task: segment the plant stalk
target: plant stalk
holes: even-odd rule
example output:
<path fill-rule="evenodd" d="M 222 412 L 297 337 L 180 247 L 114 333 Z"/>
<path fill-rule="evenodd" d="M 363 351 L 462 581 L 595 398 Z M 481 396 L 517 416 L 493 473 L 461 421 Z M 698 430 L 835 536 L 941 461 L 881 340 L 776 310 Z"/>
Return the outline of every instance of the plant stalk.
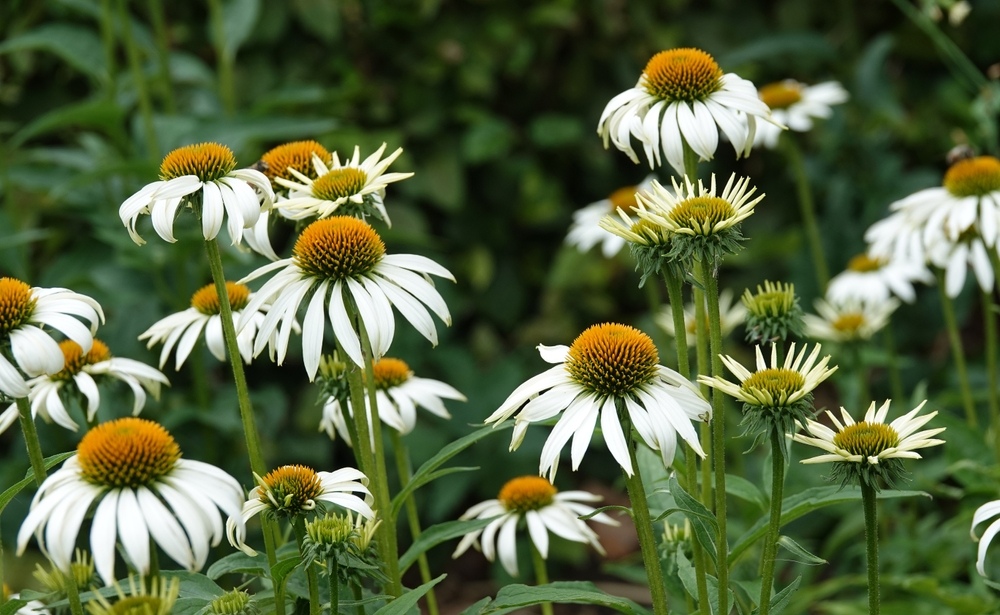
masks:
<path fill-rule="evenodd" d="M 40 443 L 34 423 L 29 400 L 29 398 L 16 398 L 16 405 L 18 409 L 20 424 L 31 466 L 33 470 L 36 485 L 41 486 L 47 475 Z"/>
<path fill-rule="evenodd" d="M 879 566 L 878 531 L 876 502 L 877 504 L 877 494 L 874 488 L 861 480 L 861 488 L 865 522 L 868 588 L 869 592 L 869 615 L 878 615 L 880 611 Z"/>
<path fill-rule="evenodd" d="M 959 383 L 963 404 L 968 425 L 974 429 L 978 427 L 978 420 L 965 360 L 964 351 L 953 303 L 951 298 L 947 295 L 943 270 L 935 267 L 935 273 L 941 301 L 943 315 L 951 347 L 952 357 L 958 372 Z"/>
<path fill-rule="evenodd" d="M 68 574 L 62 573 L 63 578 L 71 613 L 73 615 L 84 615 L 84 610 L 79 595 L 79 591 L 72 568 Z"/>
<path fill-rule="evenodd" d="M 337 615 L 339 611 L 339 562 L 336 555 L 331 555 L 327 561 L 327 567 L 330 598 L 330 611 L 331 615 Z"/>
<path fill-rule="evenodd" d="M 310 564 L 305 568 L 309 598 L 309 615 L 321 615 L 321 605 L 319 597 L 318 576 L 314 565 Z M 303 515 L 296 515 L 292 523 L 294 533 L 298 547 L 300 556 L 303 555 L 304 540 L 306 536 L 305 521 Z"/>
<path fill-rule="evenodd" d="M 408 450 L 400 434 L 394 429 L 389 429 L 390 437 L 399 476 L 401 489 L 408 485 L 412 477 L 411 467 Z M 415 499 L 414 492 L 410 492 L 404 502 L 412 540 L 416 541 L 420 536 L 422 532 L 418 511 Z M 429 563 L 425 553 L 421 553 L 418 557 L 417 562 L 421 578 L 423 584 L 429 583 L 432 579 Z M 429 615 L 438 615 L 439 609 L 433 586 L 425 595 L 426 604 Z"/>
<path fill-rule="evenodd" d="M 532 558 L 535 575 L 536 585 L 545 585 L 549 583 L 549 579 L 547 571 L 547 566 L 545 561 L 538 550 L 532 542 L 531 547 Z M 539 605 L 543 615 L 553 615 L 553 607 L 551 602 L 544 602 Z"/>
<path fill-rule="evenodd" d="M 770 606 L 777 550 L 777 543 L 780 533 L 785 464 L 781 440 L 785 435 L 773 427 L 770 432 L 772 467 L 772 477 L 770 510 L 768 530 L 763 543 L 761 569 L 761 589 L 758 615 L 768 615 L 770 611 Z"/>

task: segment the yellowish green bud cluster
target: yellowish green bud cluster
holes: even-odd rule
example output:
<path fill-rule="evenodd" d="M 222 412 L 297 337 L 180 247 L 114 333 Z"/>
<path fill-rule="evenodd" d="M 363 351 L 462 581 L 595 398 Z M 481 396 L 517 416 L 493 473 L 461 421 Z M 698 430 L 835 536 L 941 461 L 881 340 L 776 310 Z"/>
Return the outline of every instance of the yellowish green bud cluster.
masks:
<path fill-rule="evenodd" d="M 762 286 L 758 284 L 756 294 L 746 289 L 742 298 L 743 305 L 747 308 L 746 329 L 746 339 L 748 343 L 757 344 L 770 342 L 775 343 L 786 341 L 789 336 L 800 336 L 803 328 L 803 314 L 793 284 L 765 281 Z"/>

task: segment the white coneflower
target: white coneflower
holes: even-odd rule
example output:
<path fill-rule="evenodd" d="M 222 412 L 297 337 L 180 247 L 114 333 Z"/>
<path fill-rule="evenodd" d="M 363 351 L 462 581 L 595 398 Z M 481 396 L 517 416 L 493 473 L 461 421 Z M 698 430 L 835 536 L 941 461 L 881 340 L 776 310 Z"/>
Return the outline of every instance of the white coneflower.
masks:
<path fill-rule="evenodd" d="M 636 192 L 649 189 L 654 176 L 649 175 L 640 184 L 619 188 L 606 198 L 589 204 L 573 213 L 573 220 L 565 240 L 567 244 L 575 246 L 582 252 L 587 252 L 596 245 L 600 244 L 603 257 L 608 258 L 615 256 L 626 244 L 625 238 L 602 227 L 601 220 L 606 216 L 621 210 L 627 215 L 637 206 Z"/>
<path fill-rule="evenodd" d="M 762 86 L 759 91 L 760 98 L 770 108 L 772 119 L 778 124 L 784 125 L 791 131 L 806 132 L 812 129 L 815 119 L 826 119 L 832 115 L 832 106 L 844 103 L 848 100 L 848 94 L 838 81 L 830 81 L 814 85 L 808 85 L 789 79 Z M 758 125 L 754 140 L 754 146 L 763 146 L 770 149 L 774 149 L 783 130 L 775 123 L 763 122 Z"/>
<path fill-rule="evenodd" d="M 868 253 L 862 253 L 851 258 L 845 270 L 831 279 L 825 295 L 828 299 L 835 302 L 855 300 L 866 302 L 882 303 L 894 296 L 908 303 L 912 303 L 915 299 L 914 282 L 928 284 L 933 281 L 933 277 L 922 262 L 907 261 L 897 258 L 881 258 Z"/>
<path fill-rule="evenodd" d="M 837 342 L 852 342 L 868 340 L 887 325 L 890 317 L 900 305 L 899 301 L 893 298 L 889 298 L 880 302 L 855 300 L 837 301 L 817 299 L 814 304 L 819 316 L 806 313 L 803 317 L 806 337 L 816 339 Z"/>

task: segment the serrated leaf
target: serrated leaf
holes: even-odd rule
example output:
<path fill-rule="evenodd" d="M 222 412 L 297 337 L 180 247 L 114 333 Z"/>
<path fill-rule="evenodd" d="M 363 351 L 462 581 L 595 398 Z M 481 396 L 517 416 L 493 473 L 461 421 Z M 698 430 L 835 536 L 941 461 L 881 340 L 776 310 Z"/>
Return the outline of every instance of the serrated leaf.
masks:
<path fill-rule="evenodd" d="M 42 25 L 32 30 L 9 38 L 0 45 L 0 54 L 28 50 L 41 50 L 53 53 L 78 70 L 98 80 L 107 78 L 107 71 L 102 44 L 99 38 L 91 29 L 65 23 L 52 23 Z"/>
<path fill-rule="evenodd" d="M 496 518 L 484 519 L 457 520 L 434 525 L 423 531 L 420 536 L 407 550 L 400 558 L 399 564 L 401 575 L 417 560 L 420 554 L 448 540 L 462 536 L 474 531 L 482 529 Z"/>
<path fill-rule="evenodd" d="M 405 593 L 384 606 L 374 613 L 376 615 L 406 615 L 428 591 L 446 577 L 445 573 L 436 578 L 416 588 Z"/>

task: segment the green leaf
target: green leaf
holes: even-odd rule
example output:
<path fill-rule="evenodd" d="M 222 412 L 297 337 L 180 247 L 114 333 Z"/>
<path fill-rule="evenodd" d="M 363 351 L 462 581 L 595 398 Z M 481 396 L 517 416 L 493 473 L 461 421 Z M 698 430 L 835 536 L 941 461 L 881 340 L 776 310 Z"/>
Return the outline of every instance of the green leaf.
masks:
<path fill-rule="evenodd" d="M 15 615 L 19 609 L 27 605 L 27 601 L 19 599 L 10 599 L 4 603 L 2 608 L 0 608 L 0 615 Z"/>
<path fill-rule="evenodd" d="M 494 117 L 487 117 L 472 125 L 465 135 L 462 141 L 462 152 L 464 157 L 469 163 L 476 164 L 498 159 L 506 155 L 513 146 L 515 139 L 515 128 L 502 118 Z"/>
<path fill-rule="evenodd" d="M 123 131 L 124 113 L 120 107 L 106 100 L 92 100 L 63 106 L 40 116 L 12 136 L 9 143 L 10 147 L 17 147 L 33 138 L 51 133 L 67 127 L 76 127 L 99 128 L 112 135 L 121 143 L 127 142 L 127 137 Z"/>
<path fill-rule="evenodd" d="M 180 580 L 180 595 L 190 598 L 197 598 L 209 601 L 225 593 L 223 589 L 206 575 L 187 571 L 162 571 L 161 576 L 167 578 L 176 578 Z"/>
<path fill-rule="evenodd" d="M 771 599 L 770 608 L 771 615 L 779 615 L 787 606 L 792 596 L 797 589 L 801 581 L 801 575 L 779 592 Z M 759 609 L 754 609 L 753 613 L 757 613 Z"/>
<path fill-rule="evenodd" d="M 12 499 L 22 490 L 35 482 L 33 469 L 29 468 L 25 478 L 0 493 L 0 512 L 2 512 Z M 48 457 L 43 460 L 44 467 L 47 470 L 67 459 L 75 454 L 75 450 L 58 454 Z"/>
<path fill-rule="evenodd" d="M 254 574 L 258 576 L 262 576 L 266 575 L 268 569 L 266 555 L 259 553 L 252 557 L 242 552 L 237 552 L 226 556 L 213 563 L 206 572 L 207 576 L 212 579 L 217 579 L 223 575 L 232 573 L 247 574 Z"/>
<path fill-rule="evenodd" d="M 433 478 L 429 478 L 440 466 L 473 444 L 490 435 L 507 429 L 513 426 L 513 421 L 508 421 L 504 424 L 496 426 L 490 425 L 485 426 L 472 433 L 452 442 L 424 463 L 414 474 L 410 481 L 395 497 L 392 504 L 392 515 L 397 516 L 407 496 L 420 486 L 429 483 Z"/>
<path fill-rule="evenodd" d="M 489 611 L 485 608 L 492 604 L 492 598 L 486 597 L 471 605 L 462 611 L 460 615 L 481 615 Z"/>
<path fill-rule="evenodd" d="M 711 559 L 714 565 L 717 561 L 715 537 L 718 533 L 718 527 L 713 513 L 700 502 L 682 489 L 674 475 L 670 480 L 670 492 L 674 497 L 679 511 L 683 512 L 690 522 L 695 535 Z"/>
<path fill-rule="evenodd" d="M 780 536 L 777 543 L 792 555 L 792 561 L 807 565 L 819 565 L 826 564 L 827 560 L 813 554 L 799 544 L 791 538 L 787 536 Z"/>
<path fill-rule="evenodd" d="M 811 488 L 797 494 L 788 497 L 783 500 L 780 524 L 782 526 L 810 512 L 827 506 L 861 500 L 861 490 L 857 487 L 824 486 Z M 730 566 L 757 540 L 767 533 L 768 515 L 765 514 L 731 547 L 729 558 Z M 928 493 L 919 491 L 883 490 L 877 495 L 881 499 L 920 496 L 931 497 Z"/>
<path fill-rule="evenodd" d="M 0 54 L 28 50 L 42 50 L 56 54 L 70 65 L 89 76 L 101 81 L 107 77 L 107 71 L 102 44 L 99 38 L 91 29 L 64 23 L 50 23 L 8 39 L 0 45 Z"/>
<path fill-rule="evenodd" d="M 462 472 L 475 471 L 481 469 L 477 466 L 471 467 L 453 467 L 441 469 L 426 474 L 420 477 L 419 481 L 415 479 L 410 481 L 404 489 L 393 499 L 392 506 L 392 514 L 394 517 L 398 516 L 405 502 L 405 498 L 414 491 L 420 487 L 446 475 Z"/>
<path fill-rule="evenodd" d="M 300 565 L 301 561 L 297 553 L 295 556 L 278 561 L 270 568 L 271 578 L 275 587 L 283 587 L 286 580 L 289 575 L 294 569 Z"/>
<path fill-rule="evenodd" d="M 447 576 L 445 573 L 436 578 L 416 588 L 405 593 L 384 606 L 374 613 L 376 615 L 404 615 L 409 612 L 427 592 Z"/>
<path fill-rule="evenodd" d="M 761 510 L 768 510 L 768 498 L 758 486 L 745 478 L 727 473 L 725 489 L 727 494 L 732 495 L 750 503 L 757 505 Z"/>
<path fill-rule="evenodd" d="M 247 40 L 257 22 L 260 12 L 261 0 L 226 0 L 222 8 L 223 18 L 224 51 L 230 58 L 235 57 L 238 50 Z"/>
<path fill-rule="evenodd" d="M 533 120 L 529 127 L 529 134 L 532 142 L 542 148 L 551 147 L 557 147 L 570 145 L 581 140 L 585 132 L 580 119 L 574 116 L 558 114 L 543 114 Z"/>
<path fill-rule="evenodd" d="M 627 614 L 648 614 L 647 610 L 633 601 L 604 593 L 590 582 L 555 582 L 546 585 L 530 586 L 517 584 L 503 587 L 497 595 L 490 607 L 479 612 L 494 615 L 511 612 L 528 606 L 545 602 L 583 604 L 591 604 L 608 608 Z"/>
<path fill-rule="evenodd" d="M 471 532 L 485 528 L 495 517 L 485 519 L 456 520 L 434 525 L 426 529 L 401 557 L 399 561 L 400 573 L 404 573 L 416 560 L 420 554 L 439 544 L 448 540 L 462 536 Z"/>

